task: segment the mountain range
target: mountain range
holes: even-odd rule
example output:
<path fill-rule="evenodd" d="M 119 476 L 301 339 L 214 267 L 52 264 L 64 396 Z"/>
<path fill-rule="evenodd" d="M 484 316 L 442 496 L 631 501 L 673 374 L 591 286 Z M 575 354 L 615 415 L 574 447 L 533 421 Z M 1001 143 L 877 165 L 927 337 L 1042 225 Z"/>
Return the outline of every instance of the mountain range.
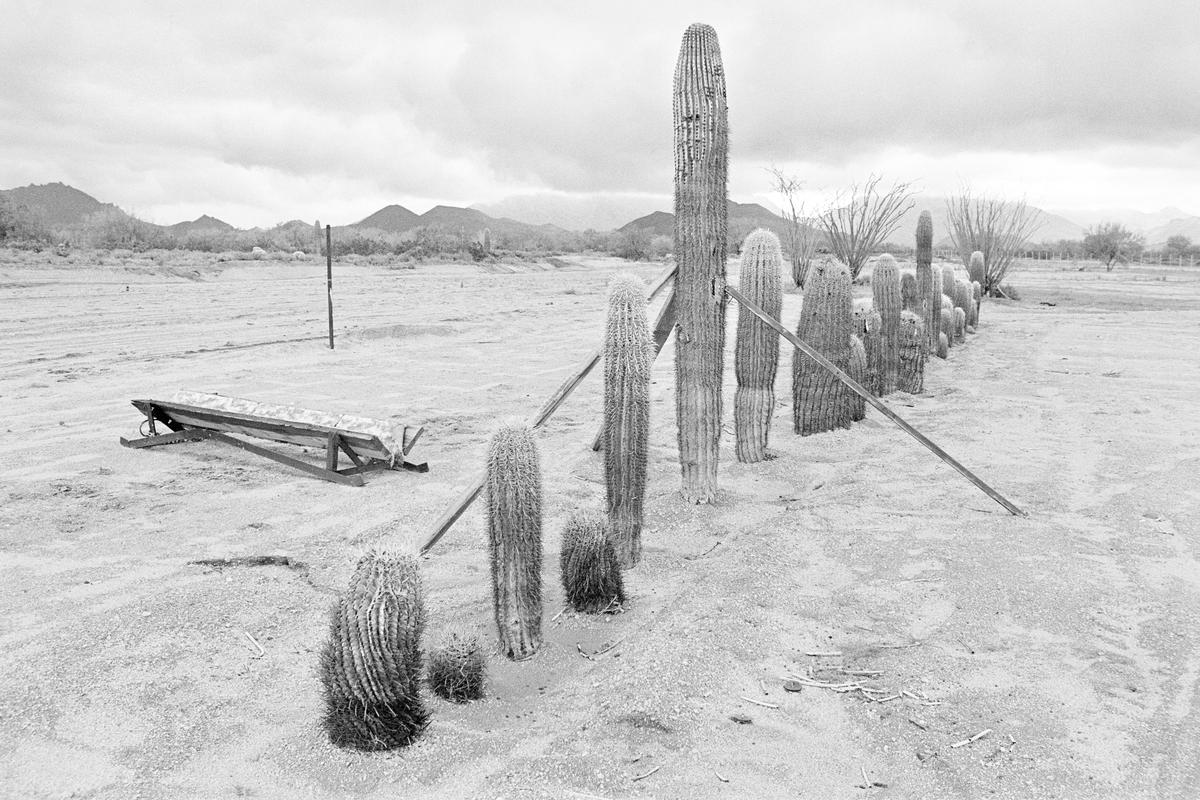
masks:
<path fill-rule="evenodd" d="M 402 233 L 424 225 L 474 236 L 487 227 L 494 234 L 528 235 L 586 229 L 628 231 L 645 228 L 653 235 L 673 236 L 674 220 L 668 196 L 621 194 L 589 197 L 554 193 L 516 195 L 500 201 L 468 207 L 437 205 L 420 215 L 400 205 L 388 205 L 361 220 L 338 228 Z M 1082 238 L 1089 226 L 1113 220 L 1144 236 L 1149 247 L 1162 245 L 1170 235 L 1183 235 L 1200 243 L 1200 217 L 1170 207 L 1151 213 L 1122 209 L 1094 211 L 1042 211 L 1042 224 L 1032 238 L 1039 243 Z M 0 190 L 0 196 L 29 208 L 51 229 L 60 230 L 78 226 L 90 216 L 99 212 L 122 213 L 116 205 L 102 202 L 80 190 L 59 182 Z M 925 210 L 931 211 L 938 246 L 945 244 L 946 219 L 944 198 L 920 195 L 889 238 L 894 243 L 912 242 L 919 214 Z M 779 215 L 760 204 L 729 201 L 729 226 L 734 232 L 763 226 L 782 233 L 785 224 Z M 211 216 L 203 215 L 196 219 L 158 228 L 178 236 L 201 231 L 230 232 L 235 226 Z M 304 222 L 294 220 L 277 227 L 308 226 Z"/>

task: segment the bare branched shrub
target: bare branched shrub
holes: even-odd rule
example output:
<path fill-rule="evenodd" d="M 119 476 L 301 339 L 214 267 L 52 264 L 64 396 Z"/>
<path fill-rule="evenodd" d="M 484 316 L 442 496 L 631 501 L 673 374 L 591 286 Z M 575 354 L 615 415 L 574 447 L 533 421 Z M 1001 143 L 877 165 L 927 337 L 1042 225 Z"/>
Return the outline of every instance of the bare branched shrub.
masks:
<path fill-rule="evenodd" d="M 784 173 L 780 168 L 773 166 L 767 169 L 773 177 L 772 189 L 784 198 L 786 205 L 781 214 L 787 223 L 786 234 L 782 242 L 787 258 L 791 264 L 793 283 L 802 289 L 812 259 L 816 252 L 820 232 L 813 218 L 805 216 L 804 202 L 798 198 L 804 183 L 797 176 Z"/>
<path fill-rule="evenodd" d="M 828 239 L 832 252 L 849 267 L 852 277 L 857 277 L 869 255 L 888 239 L 905 213 L 912 208 L 914 191 L 908 182 L 898 182 L 885 191 L 880 188 L 881 176 L 871 175 L 864 183 L 852 185 L 847 192 L 839 195 L 831 206 L 817 218 Z"/>
<path fill-rule="evenodd" d="M 950 237 L 964 264 L 968 264 L 972 253 L 978 251 L 983 254 L 984 268 L 983 293 L 990 296 L 999 294 L 1000 286 L 1015 257 L 1042 224 L 1041 212 L 1028 206 L 1024 200 L 1013 202 L 981 195 L 974 196 L 968 186 L 955 195 L 946 199 L 946 208 Z"/>

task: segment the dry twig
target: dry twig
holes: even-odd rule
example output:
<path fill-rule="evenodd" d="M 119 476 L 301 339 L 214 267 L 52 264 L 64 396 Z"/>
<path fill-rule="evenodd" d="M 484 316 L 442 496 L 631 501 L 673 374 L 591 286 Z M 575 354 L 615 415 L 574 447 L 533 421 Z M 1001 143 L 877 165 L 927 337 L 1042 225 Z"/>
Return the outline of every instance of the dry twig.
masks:
<path fill-rule="evenodd" d="M 632 778 L 631 780 L 635 782 L 639 781 L 652 775 L 661 769 L 661 765 L 655 767 L 646 773 Z"/>

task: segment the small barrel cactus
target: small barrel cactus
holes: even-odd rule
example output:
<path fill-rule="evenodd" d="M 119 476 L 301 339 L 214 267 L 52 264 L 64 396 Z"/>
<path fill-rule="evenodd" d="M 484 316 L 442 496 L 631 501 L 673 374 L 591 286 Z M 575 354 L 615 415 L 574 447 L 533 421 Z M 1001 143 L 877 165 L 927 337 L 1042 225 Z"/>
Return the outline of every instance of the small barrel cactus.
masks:
<path fill-rule="evenodd" d="M 923 306 L 922 297 L 918 291 L 916 276 L 912 273 L 905 272 L 900 275 L 900 291 L 902 310 L 921 315 Z"/>
<path fill-rule="evenodd" d="M 856 335 L 851 335 L 849 362 L 847 371 L 851 378 L 866 387 L 867 359 L 866 351 L 861 339 Z M 864 420 L 866 403 L 864 399 L 856 393 L 848 391 L 845 395 L 845 399 L 848 405 L 847 417 L 853 422 Z"/>
<path fill-rule="evenodd" d="M 391 749 L 408 744 L 422 732 L 429 721 L 420 696 L 421 664 L 421 638 L 425 623 L 424 598 L 417 554 L 409 552 L 396 553 L 374 548 L 359 559 L 346 593 L 338 599 L 331 612 L 330 635 L 319 658 L 326 708 L 324 727 L 335 745 L 373 751 Z"/>
<path fill-rule="evenodd" d="M 949 341 L 946 335 L 943 331 L 939 330 L 938 335 L 938 343 L 936 349 L 936 353 L 937 357 L 944 359 L 948 358 L 949 345 Z"/>
<path fill-rule="evenodd" d="M 739 308 L 738 312 L 735 357 L 737 388 L 735 395 L 735 423 L 737 460 L 747 464 L 767 459 L 768 435 L 775 402 L 774 386 L 777 372 L 779 349 L 779 335 L 757 317 Z M 742 248 L 739 287 L 743 294 L 762 308 L 772 319 L 779 320 L 782 309 L 782 257 L 779 239 L 773 232 L 758 228 L 747 237 Z"/>
<path fill-rule="evenodd" d="M 577 512 L 568 519 L 563 529 L 560 556 L 560 571 L 562 584 L 567 601 L 572 608 L 583 613 L 599 613 L 618 610 L 625 599 L 622 575 L 609 533 L 609 526 L 602 515 Z"/>
<path fill-rule="evenodd" d="M 984 254 L 980 251 L 974 251 L 970 257 L 968 267 L 969 282 L 978 282 L 982 285 L 985 280 L 985 261 Z"/>
<path fill-rule="evenodd" d="M 953 334 L 955 345 L 965 341 L 966 325 L 966 318 L 965 311 L 961 308 L 955 307 L 953 311 Z"/>
<path fill-rule="evenodd" d="M 952 297 L 955 307 L 962 309 L 965 314 L 969 316 L 972 303 L 970 284 L 964 279 L 960 278 L 955 281 L 955 293 Z"/>
<path fill-rule="evenodd" d="M 486 667 L 483 652 L 476 635 L 451 632 L 440 645 L 431 650 L 428 657 L 428 680 L 431 688 L 435 694 L 451 702 L 462 703 L 482 699 L 484 694 Z"/>
<path fill-rule="evenodd" d="M 950 267 L 946 266 L 942 270 L 942 293 L 948 297 L 953 298 L 955 289 L 954 289 L 957 278 L 953 271 Z"/>
<path fill-rule="evenodd" d="M 650 418 L 649 386 L 653 360 L 652 339 L 647 320 L 645 285 L 633 274 L 624 273 L 614 277 L 609 286 L 608 307 L 604 349 L 604 460 L 606 484 L 607 509 L 612 525 L 614 546 L 623 567 L 634 567 L 641 558 L 641 532 L 644 515 Z"/>
<path fill-rule="evenodd" d="M 925 349 L 924 344 L 927 340 L 924 330 L 924 323 L 919 315 L 910 311 L 904 311 L 901 320 L 899 362 L 897 389 L 912 394 L 920 394 L 923 390 L 925 359 Z"/>
<path fill-rule="evenodd" d="M 971 315 L 970 324 L 974 327 L 978 327 L 979 314 L 981 306 L 982 292 L 982 288 L 980 282 L 972 282 L 972 306 L 973 310 Z"/>
<path fill-rule="evenodd" d="M 922 305 L 922 315 L 928 339 L 926 351 L 936 350 L 936 314 L 939 310 L 933 305 L 935 285 L 940 287 L 940 283 L 934 283 L 934 271 L 932 265 L 932 247 L 933 233 L 931 211 L 925 210 L 919 216 L 916 231 L 916 241 L 915 252 L 917 291 Z"/>
<path fill-rule="evenodd" d="M 880 332 L 882 324 L 880 315 L 868 306 L 854 309 L 852 319 L 852 331 L 861 341 L 864 347 L 867 361 L 864 379 L 859 382 L 875 396 L 880 396 L 883 364 L 882 363 L 883 356 Z"/>
<path fill-rule="evenodd" d="M 851 283 L 849 270 L 846 265 L 832 259 L 824 259 L 811 265 L 804 296 L 797 336 L 843 371 L 848 368 L 851 330 Z M 797 350 L 793 353 L 793 420 L 795 433 L 809 435 L 849 426 L 843 394 L 849 391 L 838 378 Z"/>
<path fill-rule="evenodd" d="M 940 332 L 946 335 L 948 345 L 954 344 L 954 313 L 952 305 L 944 302 L 940 314 Z"/>
<path fill-rule="evenodd" d="M 895 389 L 897 370 L 900 316 L 902 308 L 899 271 L 895 259 L 889 254 L 883 254 L 875 263 L 872 274 L 871 281 L 874 309 L 880 315 L 882 322 L 881 336 L 882 340 L 883 358 L 882 394 L 886 395 Z"/>
<path fill-rule="evenodd" d="M 491 438 L 488 454 L 485 484 L 487 500 L 487 519 L 495 618 L 502 652 L 511 659 L 522 660 L 535 654 L 542 642 L 542 485 L 538 453 L 531 427 L 517 424 L 506 424 L 498 428 Z"/>

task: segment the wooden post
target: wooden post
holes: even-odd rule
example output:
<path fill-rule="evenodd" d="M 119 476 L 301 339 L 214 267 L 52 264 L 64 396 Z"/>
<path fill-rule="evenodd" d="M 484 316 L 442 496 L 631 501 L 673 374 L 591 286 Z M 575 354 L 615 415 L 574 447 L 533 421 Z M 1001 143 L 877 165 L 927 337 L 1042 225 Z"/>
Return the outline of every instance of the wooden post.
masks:
<path fill-rule="evenodd" d="M 326 236 L 327 270 L 327 295 L 328 317 L 329 348 L 334 350 L 334 334 L 332 288 L 332 258 L 331 235 L 331 226 L 327 224 L 325 232 Z"/>

